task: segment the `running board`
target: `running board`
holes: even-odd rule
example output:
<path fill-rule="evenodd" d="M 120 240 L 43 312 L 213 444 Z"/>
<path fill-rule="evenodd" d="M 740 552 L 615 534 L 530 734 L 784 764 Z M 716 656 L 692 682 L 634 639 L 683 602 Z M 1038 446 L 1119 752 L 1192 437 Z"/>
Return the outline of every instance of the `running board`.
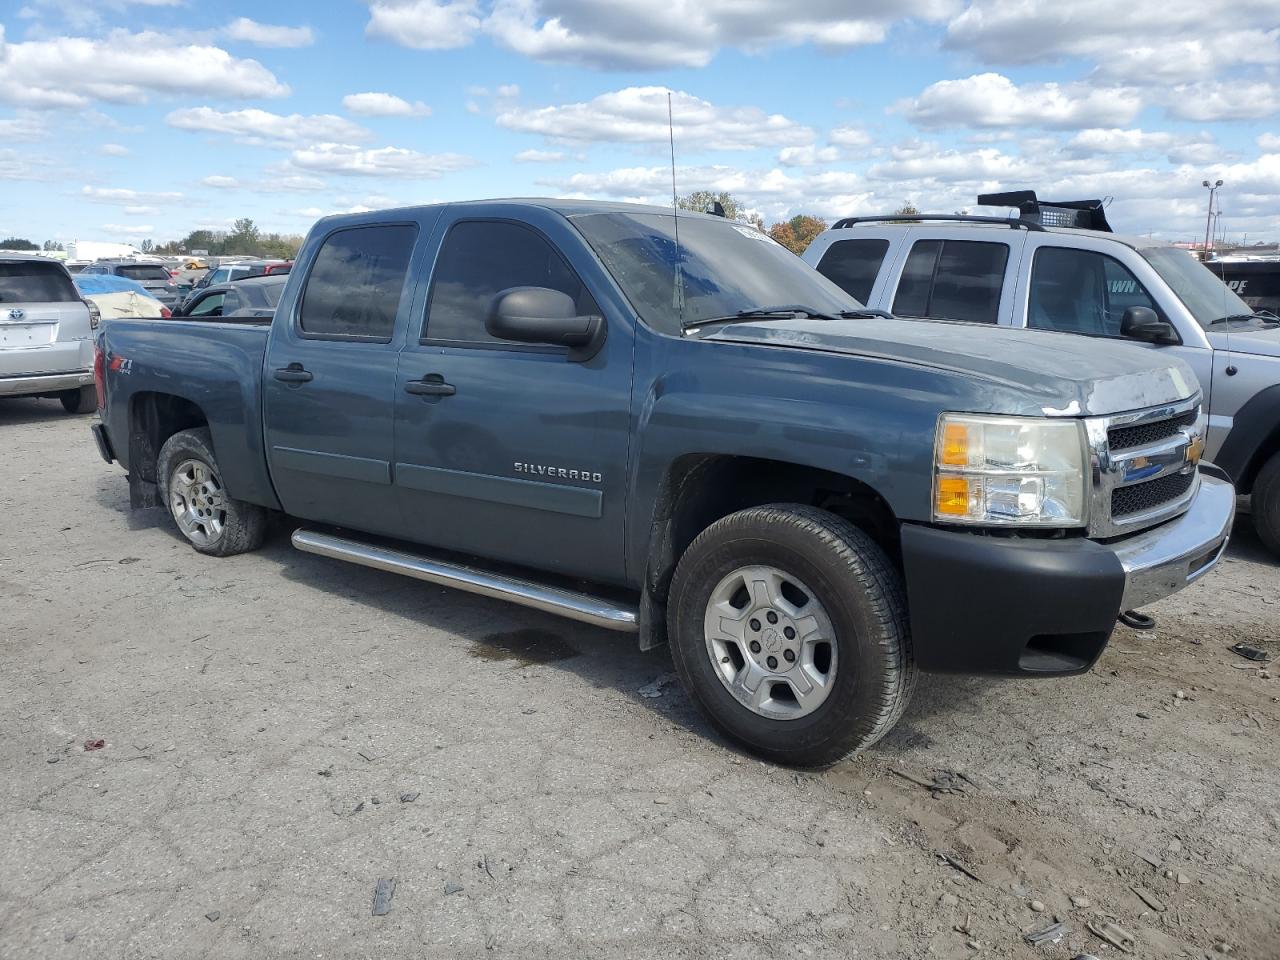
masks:
<path fill-rule="evenodd" d="M 640 626 L 637 608 L 618 604 L 602 598 L 475 568 L 305 529 L 297 529 L 292 536 L 292 545 L 301 551 L 394 573 L 484 596 L 500 599 L 615 631 L 636 632 Z"/>

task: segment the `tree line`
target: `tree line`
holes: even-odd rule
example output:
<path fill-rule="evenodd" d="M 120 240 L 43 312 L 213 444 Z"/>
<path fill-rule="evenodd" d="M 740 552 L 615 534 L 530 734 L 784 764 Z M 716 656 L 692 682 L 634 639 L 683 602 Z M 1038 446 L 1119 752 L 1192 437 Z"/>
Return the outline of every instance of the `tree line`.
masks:
<path fill-rule="evenodd" d="M 777 222 L 766 228 L 764 221 L 758 213 L 748 213 L 743 204 L 727 192 L 704 191 L 694 192 L 678 200 L 678 206 L 682 209 L 701 212 L 711 212 L 718 204 L 726 218 L 752 225 L 795 254 L 800 255 L 816 237 L 828 228 L 829 224 L 825 219 L 807 214 L 798 214 L 787 220 Z M 903 216 L 917 215 L 919 211 L 908 202 L 892 213 Z"/>

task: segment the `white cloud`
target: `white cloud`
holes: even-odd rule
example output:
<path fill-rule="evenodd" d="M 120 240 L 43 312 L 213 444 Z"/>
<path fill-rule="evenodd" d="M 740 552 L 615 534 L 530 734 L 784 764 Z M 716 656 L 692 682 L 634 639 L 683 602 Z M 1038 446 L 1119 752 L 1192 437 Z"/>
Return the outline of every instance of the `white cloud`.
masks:
<path fill-rule="evenodd" d="M 159 33 L 115 30 L 101 38 L 68 37 L 7 43 L 0 27 L 0 101 L 36 107 L 80 107 L 97 100 L 118 103 L 141 103 L 156 95 L 216 93 L 227 98 L 281 97 L 290 90 L 256 60 L 234 58 L 223 49 L 205 44 L 179 44 Z"/>
<path fill-rule="evenodd" d="M 125 214 L 131 216 L 150 216 L 160 213 L 160 208 L 149 205 L 125 205 L 122 209 Z"/>
<path fill-rule="evenodd" d="M 895 108 L 918 126 L 929 128 L 956 127 L 1010 127 L 1033 126 L 1067 129 L 1118 125 L 1132 121 L 1143 105 L 1136 90 L 1120 87 L 1095 87 L 1080 83 L 1062 85 L 1052 82 L 1017 86 L 1004 75 L 985 73 L 963 79 L 939 81 L 926 88 L 918 97 L 900 101 Z"/>
<path fill-rule="evenodd" d="M 831 129 L 827 137 L 828 141 L 833 145 L 849 147 L 863 147 L 868 146 L 874 142 L 872 136 L 866 131 L 860 128 L 851 126 L 842 126 Z"/>
<path fill-rule="evenodd" d="M 559 151 L 549 151 L 533 149 L 527 149 L 515 154 L 514 161 L 521 163 L 559 162 L 564 160 L 566 155 Z"/>
<path fill-rule="evenodd" d="M 175 110 L 166 117 L 166 122 L 180 129 L 231 136 L 239 142 L 257 145 L 281 145 L 300 144 L 318 141 L 356 141 L 368 139 L 371 135 L 369 131 L 348 119 L 332 114 L 310 115 L 293 114 L 285 116 L 254 108 L 232 111 L 219 111 L 206 106 Z"/>
<path fill-rule="evenodd" d="M 144 236 L 153 233 L 155 228 L 152 224 L 138 225 L 125 225 L 108 223 L 102 225 L 101 229 L 109 233 L 114 234 L 132 236 Z"/>
<path fill-rule="evenodd" d="M 1280 30 L 1273 0 L 1136 0 L 1120 5 L 1111 0 L 1072 0 L 1068 3 L 1035 3 L 1004 0 L 971 0 L 964 11 L 949 23 L 944 47 L 972 53 L 987 63 L 1020 64 L 1082 58 L 1098 62 L 1097 75 L 1131 84 L 1165 84 L 1171 81 L 1210 76 L 1236 64 L 1280 64 Z"/>
<path fill-rule="evenodd" d="M 129 148 L 121 144 L 113 143 L 105 143 L 100 146 L 99 151 L 103 155 L 119 157 L 128 156 L 130 152 Z"/>
<path fill-rule="evenodd" d="M 233 177 L 222 175 L 211 175 L 203 178 L 199 181 L 201 185 L 219 189 L 228 189 L 239 188 L 241 185 L 240 181 Z"/>
<path fill-rule="evenodd" d="M 374 0 L 370 5 L 370 19 L 365 29 L 368 36 L 390 40 L 403 46 L 426 50 L 449 49 L 464 46 L 470 43 L 481 22 L 477 14 L 478 4 L 473 0 L 440 3 L 435 0 Z"/>
<path fill-rule="evenodd" d="M 1184 84 L 1173 87 L 1167 102 L 1168 111 L 1175 117 L 1195 121 L 1257 120 L 1280 113 L 1280 86 L 1263 81 L 1254 83 L 1213 81 L 1205 81 L 1197 84 Z"/>
<path fill-rule="evenodd" d="M 422 117 L 430 115 L 431 109 L 421 101 L 410 102 L 392 94 L 381 92 L 366 92 L 344 96 L 342 102 L 345 110 L 356 115 L 383 117 Z"/>
<path fill-rule="evenodd" d="M 313 146 L 294 150 L 289 161 L 296 168 L 307 171 L 346 175 L 384 177 L 394 179 L 435 179 L 447 173 L 475 166 L 478 162 L 470 157 L 453 153 L 425 154 L 409 149 L 390 147 L 368 149 L 348 144 L 320 143 Z"/>
<path fill-rule="evenodd" d="M 1105 128 L 1090 128 L 1075 134 L 1067 143 L 1067 148 L 1077 153 L 1104 153 L 1111 154 L 1160 152 L 1167 150 L 1178 141 L 1179 137 L 1169 132 L 1149 132 L 1139 129 Z"/>
<path fill-rule="evenodd" d="M 783 148 L 778 155 L 778 162 L 786 166 L 812 166 L 833 162 L 839 158 L 840 152 L 836 147 L 831 146 L 820 148 L 812 144 L 807 145 Z"/>
<path fill-rule="evenodd" d="M 1280 135 L 1273 133 L 1263 133 L 1256 138 L 1256 143 L 1264 152 L 1271 153 L 1280 153 Z"/>
<path fill-rule="evenodd" d="M 260 23 L 246 17 L 238 17 L 223 32 L 228 38 L 265 47 L 294 48 L 310 46 L 315 42 L 315 33 L 310 26 L 292 27 Z"/>
<path fill-rule="evenodd" d="M 30 110 L 20 110 L 11 118 L 0 119 L 0 143 L 25 142 L 31 142 L 43 139 L 48 135 L 48 128 L 46 122 L 37 112 Z"/>
<path fill-rule="evenodd" d="M 151 205 L 175 202 L 183 199 L 183 194 L 178 192 L 146 192 L 125 188 L 103 188 L 91 186 L 83 186 L 80 195 L 82 199 L 92 202 L 125 206 L 141 204 Z"/>
<path fill-rule="evenodd" d="M 669 137 L 667 88 L 655 87 L 632 87 L 600 95 L 589 101 L 539 108 L 511 107 L 501 111 L 495 120 L 499 126 L 522 132 L 540 134 L 550 141 L 582 143 L 591 142 L 667 143 Z M 800 145 L 813 141 L 814 131 L 779 114 L 766 114 L 757 107 L 720 107 L 682 91 L 672 92 L 672 117 L 677 149 L 702 148 L 725 150 L 744 150 L 776 146 L 780 141 Z"/>

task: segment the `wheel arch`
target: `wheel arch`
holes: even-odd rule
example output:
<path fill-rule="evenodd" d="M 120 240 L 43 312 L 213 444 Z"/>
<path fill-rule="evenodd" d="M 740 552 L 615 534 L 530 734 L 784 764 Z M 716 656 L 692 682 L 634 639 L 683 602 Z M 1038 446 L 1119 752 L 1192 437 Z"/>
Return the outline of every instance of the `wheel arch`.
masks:
<path fill-rule="evenodd" d="M 174 394 L 152 391 L 141 391 L 131 396 L 128 415 L 128 455 L 131 504 L 134 508 L 158 506 L 157 479 L 156 467 L 160 449 L 169 438 L 180 431 L 209 426 L 208 417 L 200 406 L 187 398 Z"/>
<path fill-rule="evenodd" d="M 1257 475 L 1264 463 L 1280 451 L 1280 385 L 1274 385 L 1258 392 L 1235 413 L 1232 427 L 1214 460 L 1231 478 L 1240 494 L 1250 494 Z"/>

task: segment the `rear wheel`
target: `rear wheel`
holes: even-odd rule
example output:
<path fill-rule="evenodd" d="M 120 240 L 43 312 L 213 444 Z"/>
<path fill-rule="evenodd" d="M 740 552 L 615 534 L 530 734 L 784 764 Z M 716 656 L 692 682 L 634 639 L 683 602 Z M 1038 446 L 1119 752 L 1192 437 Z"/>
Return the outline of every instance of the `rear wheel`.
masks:
<path fill-rule="evenodd" d="M 228 556 L 258 549 L 266 536 L 267 512 L 261 507 L 231 498 L 223 487 L 209 432 L 205 427 L 178 432 L 165 442 L 158 457 L 157 474 L 162 501 L 168 508 L 180 532 L 197 551 L 215 556 Z"/>
<path fill-rule="evenodd" d="M 1262 468 L 1255 479 L 1251 495 L 1250 508 L 1254 527 L 1266 547 L 1274 554 L 1280 555 L 1280 451 L 1271 457 Z"/>
<path fill-rule="evenodd" d="M 809 506 L 779 504 L 745 510 L 720 520 L 702 533 L 682 556 L 673 579 L 669 609 L 673 659 L 681 679 L 697 705 L 720 731 L 769 760 L 796 765 L 824 765 L 875 742 L 894 725 L 911 696 L 914 680 L 902 579 L 883 551 L 868 535 L 843 519 Z"/>
<path fill-rule="evenodd" d="M 64 391 L 58 395 L 61 403 L 67 413 L 76 414 L 86 414 L 94 412 L 97 408 L 96 391 L 93 385 Z"/>

